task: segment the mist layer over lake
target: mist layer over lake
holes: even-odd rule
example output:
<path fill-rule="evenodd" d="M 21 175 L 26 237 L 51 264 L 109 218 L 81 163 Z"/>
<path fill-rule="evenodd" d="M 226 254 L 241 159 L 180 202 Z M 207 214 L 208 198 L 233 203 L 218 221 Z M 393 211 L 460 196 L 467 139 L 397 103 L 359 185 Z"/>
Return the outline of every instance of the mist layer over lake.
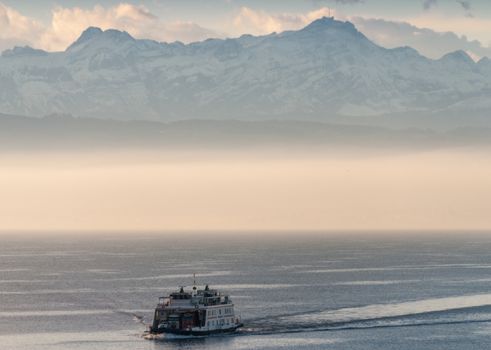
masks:
<path fill-rule="evenodd" d="M 63 231 L 98 230 L 235 230 L 294 230 L 298 228 L 309 230 L 340 229 L 344 230 L 465 229 L 486 229 L 491 227 L 489 204 L 491 200 L 491 159 L 488 150 L 475 148 L 410 151 L 374 150 L 366 149 L 307 151 L 285 145 L 280 149 L 207 150 L 167 151 L 137 150 L 69 152 L 43 152 L 3 153 L 0 157 L 0 230 L 59 230 Z"/>
<path fill-rule="evenodd" d="M 469 234 L 444 240 L 421 232 L 419 236 L 379 237 L 375 234 L 344 237 L 311 238 L 302 231 L 287 239 L 259 239 L 255 236 L 230 239 L 237 233 L 230 232 L 227 239 L 207 232 L 186 237 L 170 234 L 159 237 L 142 235 L 136 232 L 131 236 L 101 236 L 97 238 L 21 237 L 4 236 L 0 248 L 0 341 L 4 349 L 319 349 L 465 349 L 472 343 L 477 348 L 485 348 L 491 339 L 490 238 Z M 230 293 L 246 325 L 236 335 L 203 339 L 155 342 L 143 339 L 142 335 L 160 296 L 174 290 L 178 285 L 192 284 L 192 273 L 197 273 L 199 281 Z"/>

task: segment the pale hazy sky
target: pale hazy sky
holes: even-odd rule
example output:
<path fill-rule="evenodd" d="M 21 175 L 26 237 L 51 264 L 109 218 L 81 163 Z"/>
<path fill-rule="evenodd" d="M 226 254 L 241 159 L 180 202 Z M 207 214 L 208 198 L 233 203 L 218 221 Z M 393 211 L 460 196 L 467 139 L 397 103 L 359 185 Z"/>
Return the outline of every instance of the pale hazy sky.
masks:
<path fill-rule="evenodd" d="M 290 29 L 297 29 L 322 16 L 328 16 L 330 7 L 336 18 L 352 21 L 370 38 L 387 47 L 411 45 L 429 57 L 437 58 L 450 51 L 464 49 L 476 58 L 491 55 L 490 45 L 491 41 L 491 1 L 485 0 L 273 0 L 269 1 L 249 0 L 194 0 L 180 1 L 153 0 L 135 1 L 67 0 L 63 1 L 43 0 L 32 1 L 0 0 L 0 51 L 16 45 L 28 45 L 49 50 L 62 50 L 75 40 L 86 27 L 95 26 L 125 30 L 137 38 L 149 38 L 161 41 L 181 41 L 188 42 L 213 37 L 237 36 L 244 33 L 261 34 Z"/>
<path fill-rule="evenodd" d="M 442 151 L 394 154 L 362 155 L 358 152 L 330 154 L 311 153 L 290 155 L 260 152 L 162 154 L 125 152 L 115 153 L 94 152 L 89 154 L 0 154 L 0 231 L 21 230 L 201 230 L 344 230 L 491 229 L 491 157 L 488 150 L 463 152 Z"/>

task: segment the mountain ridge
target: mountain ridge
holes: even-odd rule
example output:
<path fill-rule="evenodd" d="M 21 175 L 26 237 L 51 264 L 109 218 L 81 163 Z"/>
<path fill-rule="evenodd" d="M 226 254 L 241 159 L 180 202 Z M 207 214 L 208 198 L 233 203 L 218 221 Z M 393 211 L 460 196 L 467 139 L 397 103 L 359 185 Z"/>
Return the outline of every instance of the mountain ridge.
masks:
<path fill-rule="evenodd" d="M 274 32 L 268 34 L 256 36 L 249 34 L 243 34 L 239 37 L 223 38 L 210 38 L 185 44 L 179 41 L 167 42 L 161 42 L 149 39 L 137 39 L 127 32 L 112 28 L 104 30 L 96 26 L 89 26 L 81 33 L 79 37 L 62 52 L 67 52 L 72 47 L 90 40 L 101 35 L 108 35 L 113 34 L 112 37 L 125 37 L 131 41 L 148 42 L 152 42 L 163 45 L 171 45 L 175 44 L 183 46 L 189 46 L 212 41 L 217 41 L 238 40 L 248 38 L 263 38 L 285 34 L 289 33 L 311 31 L 319 28 L 326 29 L 326 26 L 330 26 L 330 29 L 337 28 L 343 28 L 355 34 L 361 35 L 365 39 L 373 44 L 382 48 L 382 46 L 375 44 L 360 31 L 358 31 L 353 23 L 348 21 L 340 21 L 336 20 L 332 17 L 324 17 L 315 20 L 300 30 L 288 30 L 280 33 Z M 427 59 L 437 61 L 449 55 L 462 55 L 476 63 L 489 60 L 491 59 L 486 56 L 482 57 L 476 62 L 462 49 L 448 52 L 437 59 L 430 58 L 421 54 L 419 51 L 409 46 L 401 46 L 386 50 L 410 50 Z M 60 51 L 53 52 L 35 48 L 26 44 L 25 46 L 15 46 L 11 49 L 7 49 L 1 52 L 2 55 L 7 52 L 24 50 L 33 52 L 44 53 L 55 53 Z M 335 26 L 332 25 L 334 22 Z"/>
<path fill-rule="evenodd" d="M 55 113 L 68 113 L 83 117 L 156 120 L 176 120 L 202 118 L 257 120 L 268 119 L 293 119 L 335 121 L 348 121 L 362 118 L 399 116 L 412 113 L 418 120 L 447 114 L 454 117 L 470 112 L 471 116 L 463 116 L 457 124 L 473 124 L 474 115 L 482 121 L 488 113 L 491 103 L 487 97 L 491 89 L 491 65 L 486 57 L 475 63 L 463 50 L 450 53 L 437 60 L 429 59 L 410 47 L 387 49 L 373 43 L 351 23 L 324 17 L 297 31 L 289 31 L 261 36 L 244 35 L 231 39 L 213 39 L 187 44 L 178 42 L 166 43 L 134 38 L 126 32 L 89 26 L 65 51 L 52 53 L 25 47 L 4 51 L 0 59 L 0 113 L 40 116 Z"/>
<path fill-rule="evenodd" d="M 383 151 L 388 152 L 402 152 L 418 150 L 459 149 L 478 147 L 491 147 L 491 128 L 457 128 L 444 131 L 416 128 L 394 129 L 376 126 L 339 124 L 311 121 L 266 120 L 262 121 L 227 120 L 187 120 L 167 122 L 130 120 L 124 121 L 90 118 L 79 118 L 68 115 L 52 115 L 41 118 L 0 114 L 0 153 L 11 151 L 43 151 L 52 150 L 63 151 L 103 149 L 119 149 L 164 150 L 211 151 L 219 149 L 240 150 L 268 149 L 288 153 L 304 150 L 316 151 L 351 150 L 357 152 Z"/>

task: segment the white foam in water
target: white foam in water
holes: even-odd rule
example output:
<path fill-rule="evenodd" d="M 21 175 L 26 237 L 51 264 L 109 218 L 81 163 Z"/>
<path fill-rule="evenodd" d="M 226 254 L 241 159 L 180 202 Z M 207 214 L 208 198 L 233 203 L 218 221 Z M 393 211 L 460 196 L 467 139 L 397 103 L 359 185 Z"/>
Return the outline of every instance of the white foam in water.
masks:
<path fill-rule="evenodd" d="M 357 272 L 362 272 L 393 271 L 416 270 L 424 270 L 441 269 L 452 268 L 475 269 L 491 269 L 491 265 L 475 264 L 435 264 L 433 265 L 411 265 L 399 266 L 377 267 L 350 268 L 325 268 L 301 271 L 297 271 L 297 273 L 334 273 Z"/>
<path fill-rule="evenodd" d="M 224 290 L 235 290 L 256 289 L 278 289 L 296 287 L 302 286 L 304 285 L 296 284 L 225 284 L 221 285 L 213 285 L 212 287 L 217 289 Z"/>
<path fill-rule="evenodd" d="M 46 252 L 44 253 L 4 253 L 0 254 L 0 257 L 16 258 L 23 257 L 65 257 L 80 256 L 85 254 L 73 252 Z"/>
<path fill-rule="evenodd" d="M 0 280 L 0 284 L 19 284 L 24 283 L 28 284 L 35 283 L 42 283 L 51 282 L 51 280 L 43 280 L 25 279 L 14 279 L 10 280 Z"/>
<path fill-rule="evenodd" d="M 47 317 L 70 316 L 98 315 L 112 314 L 115 312 L 111 310 L 61 310 L 57 311 L 51 310 L 46 310 L 44 311 L 8 311 L 0 312 L 0 318 L 15 317 Z"/>
<path fill-rule="evenodd" d="M 149 276 L 137 277 L 115 278 L 105 279 L 101 279 L 101 281 L 109 281 L 107 282 L 116 281 L 128 281 L 151 280 L 173 279 L 190 278 L 190 274 L 170 274 L 168 275 Z M 215 271 L 217 272 L 204 273 L 200 273 L 198 277 L 205 277 L 222 276 L 229 275 L 233 272 L 229 271 Z"/>
<path fill-rule="evenodd" d="M 320 269 L 301 271 L 297 271 L 297 273 L 335 273 L 356 272 L 364 272 L 387 271 L 411 270 L 420 270 L 431 269 L 432 267 L 425 266 L 423 267 L 413 267 L 407 266 L 405 267 L 383 267 L 361 268 L 332 268 Z"/>
<path fill-rule="evenodd" d="M 134 335 L 134 330 L 123 330 L 115 332 L 86 332 L 70 333 L 66 332 L 52 333 L 31 333 L 25 336 L 15 335 L 0 335 L 0 343 L 2 349 L 47 349 L 51 350 L 56 349 L 80 348 L 80 344 L 90 344 L 90 349 L 121 349 L 121 345 L 122 341 L 133 343 L 139 343 L 139 338 Z"/>
<path fill-rule="evenodd" d="M 31 290 L 15 291 L 0 291 L 0 295 L 37 295 L 60 294 L 70 294 L 93 293 L 101 293 L 101 291 L 97 291 L 93 289 L 85 288 L 81 289 L 49 289 L 35 290 L 29 289 Z"/>
<path fill-rule="evenodd" d="M 118 270 L 117 270 L 97 269 L 87 269 L 86 271 L 87 273 L 96 274 L 121 274 L 125 272 Z"/>
<path fill-rule="evenodd" d="M 232 348 L 235 350 L 269 348 L 273 343 L 275 349 L 284 348 L 301 347 L 324 346 L 342 342 L 344 340 L 337 338 L 329 338 L 323 337 L 319 338 L 313 337 L 297 337 L 295 336 L 282 334 L 281 336 L 274 336 L 248 337 L 224 338 L 223 341 L 231 341 L 234 343 L 213 343 L 215 349 L 227 349 Z M 190 339 L 190 337 L 184 336 L 158 335 L 149 335 L 144 336 L 144 339 L 149 340 L 154 340 L 163 341 L 167 340 Z"/>
<path fill-rule="evenodd" d="M 477 279 L 473 279 L 457 280 L 450 280 L 444 281 L 441 283 L 450 284 L 461 284 L 480 283 L 487 283 L 491 282 L 491 278 L 481 278 Z"/>
<path fill-rule="evenodd" d="M 281 338 L 272 336 L 268 337 L 264 337 L 256 338 L 245 337 L 234 339 L 233 347 L 235 350 L 248 349 L 246 350 L 261 348 L 269 346 L 274 343 L 274 349 L 281 348 L 304 347 L 310 347 L 315 346 L 317 347 L 330 345 L 341 342 L 341 339 L 319 338 L 291 337 L 285 337 L 284 334 Z"/>
<path fill-rule="evenodd" d="M 318 313 L 283 317 L 280 319 L 287 321 L 294 318 L 295 323 L 310 322 L 319 322 L 323 321 L 330 322 L 343 322 L 369 320 L 390 317 L 408 316 L 432 312 L 437 312 L 461 309 L 473 307 L 487 306 L 491 305 L 491 294 L 478 294 L 480 295 L 459 296 L 453 297 L 429 299 L 390 304 L 377 304 L 360 307 L 346 308 L 336 310 L 332 310 Z"/>
<path fill-rule="evenodd" d="M 367 285 L 365 286 L 376 285 L 389 285 L 396 284 L 413 283 L 417 283 L 422 281 L 423 280 L 419 280 L 415 279 L 416 280 L 376 280 L 356 281 L 336 282 L 332 284 L 335 285 L 356 286 L 362 286 Z"/>

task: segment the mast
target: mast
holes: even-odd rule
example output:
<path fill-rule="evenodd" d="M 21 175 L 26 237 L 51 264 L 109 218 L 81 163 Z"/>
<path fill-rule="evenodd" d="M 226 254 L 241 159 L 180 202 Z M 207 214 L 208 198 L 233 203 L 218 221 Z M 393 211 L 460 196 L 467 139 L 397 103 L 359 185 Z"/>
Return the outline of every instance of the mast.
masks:
<path fill-rule="evenodd" d="M 196 282 L 196 275 L 197 274 L 193 273 L 193 295 L 196 295 L 196 289 L 197 291 Z"/>

